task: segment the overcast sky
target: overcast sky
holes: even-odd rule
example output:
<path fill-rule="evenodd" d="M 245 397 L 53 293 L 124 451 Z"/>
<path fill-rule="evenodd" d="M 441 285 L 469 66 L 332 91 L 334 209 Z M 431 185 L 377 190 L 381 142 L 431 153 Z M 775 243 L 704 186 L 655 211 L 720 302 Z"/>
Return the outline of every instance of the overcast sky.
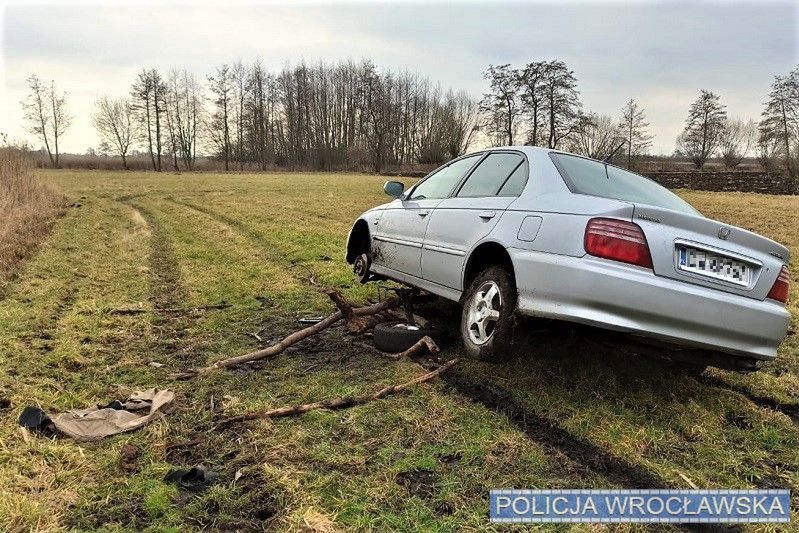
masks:
<path fill-rule="evenodd" d="M 796 66 L 799 11 L 795 2 L 635 2 L 501 3 L 489 1 L 430 5 L 404 2 L 267 4 L 186 2 L 81 4 L 5 2 L 2 12 L 2 62 L 0 66 L 0 131 L 19 139 L 33 139 L 23 126 L 19 102 L 25 97 L 25 79 L 34 72 L 69 92 L 69 109 L 75 120 L 63 143 L 64 151 L 83 152 L 99 144 L 89 119 L 94 100 L 102 94 L 124 96 L 141 66 L 186 67 L 203 78 L 222 62 L 260 57 L 267 67 L 277 70 L 287 62 L 371 58 L 382 68 L 414 70 L 449 88 L 463 89 L 478 98 L 486 88 L 481 74 L 489 63 L 523 64 L 538 59 L 562 58 L 575 71 L 586 109 L 617 117 L 623 102 L 633 96 L 644 106 L 655 137 L 655 152 L 670 153 L 691 102 L 702 88 L 719 93 L 731 116 L 758 117 L 772 77 Z"/>

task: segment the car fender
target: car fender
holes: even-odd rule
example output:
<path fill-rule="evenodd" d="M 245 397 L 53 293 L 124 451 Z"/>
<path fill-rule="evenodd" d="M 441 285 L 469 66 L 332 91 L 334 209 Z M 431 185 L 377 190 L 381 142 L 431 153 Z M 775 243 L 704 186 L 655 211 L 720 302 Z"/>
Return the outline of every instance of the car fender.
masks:
<path fill-rule="evenodd" d="M 345 260 L 352 265 L 355 259 L 355 255 L 352 250 L 355 243 L 353 241 L 354 238 L 363 238 L 357 234 L 356 229 L 360 224 L 364 224 L 367 234 L 367 238 L 371 239 L 376 232 L 380 217 L 385 206 L 379 206 L 363 213 L 352 225 L 348 233 L 345 250 Z"/>

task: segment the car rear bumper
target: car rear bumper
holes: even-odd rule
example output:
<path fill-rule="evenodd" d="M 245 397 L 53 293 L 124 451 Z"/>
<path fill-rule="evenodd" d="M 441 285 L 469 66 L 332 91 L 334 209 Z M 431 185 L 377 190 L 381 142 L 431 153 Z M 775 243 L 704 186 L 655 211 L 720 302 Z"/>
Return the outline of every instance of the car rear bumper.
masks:
<path fill-rule="evenodd" d="M 764 360 L 774 358 L 788 328 L 791 314 L 778 302 L 757 300 L 654 275 L 651 270 L 589 256 L 572 257 L 511 248 L 510 253 L 514 265 L 519 296 L 518 307 L 523 314 L 564 320 L 652 337 L 685 346 L 696 347 Z"/>

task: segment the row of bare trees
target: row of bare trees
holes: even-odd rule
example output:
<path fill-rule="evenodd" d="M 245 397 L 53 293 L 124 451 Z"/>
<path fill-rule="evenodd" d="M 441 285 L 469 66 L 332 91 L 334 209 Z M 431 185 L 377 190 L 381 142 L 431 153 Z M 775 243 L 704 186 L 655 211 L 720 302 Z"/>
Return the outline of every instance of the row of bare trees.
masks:
<path fill-rule="evenodd" d="M 489 91 L 483 97 L 480 108 L 482 113 L 484 132 L 493 145 L 527 144 L 552 148 L 562 148 L 594 158 L 605 158 L 624 141 L 627 167 L 631 166 L 633 158 L 646 152 L 652 141 L 643 109 L 632 99 L 627 102 L 618 121 L 607 116 L 583 111 L 576 77 L 564 62 L 556 60 L 531 62 L 519 68 L 513 68 L 510 64 L 490 65 L 484 75 L 489 84 Z"/>
<path fill-rule="evenodd" d="M 324 169 L 367 166 L 377 171 L 392 165 L 441 162 L 465 152 L 478 131 L 489 145 L 526 144 L 571 150 L 594 158 L 602 158 L 624 143 L 620 154 L 628 167 L 651 147 L 652 138 L 643 108 L 632 98 L 626 103 L 617 119 L 583 110 L 575 74 L 563 61 L 534 61 L 516 69 L 508 64 L 490 66 L 484 74 L 490 88 L 478 105 L 465 94 L 445 91 L 417 73 L 380 71 L 371 61 L 288 65 L 278 72 L 269 72 L 260 62 L 223 64 L 202 82 L 185 69 L 174 69 L 163 75 L 155 68 L 143 69 L 134 80 L 128 95 L 118 98 L 103 96 L 97 102 L 92 119 L 102 142 L 102 151 L 120 156 L 125 167 L 130 153 L 138 149 L 147 154 L 153 169 L 192 170 L 200 153 L 211 153 L 224 163 L 226 169 L 265 168 L 282 166 Z M 766 168 L 799 177 L 799 68 L 774 80 L 759 123 L 730 117 L 718 94 L 703 89 L 689 108 L 685 126 L 676 143 L 676 154 L 689 158 L 698 168 L 717 155 L 729 169 L 737 167 L 746 156 L 754 154 Z M 28 79 L 29 94 L 22 104 L 30 131 L 40 139 L 53 166 L 59 166 L 59 143 L 73 120 L 66 108 L 66 94 L 34 75 Z"/>
<path fill-rule="evenodd" d="M 103 97 L 96 104 L 94 122 L 106 149 L 119 155 L 126 166 L 126 156 L 134 146 L 142 146 L 149 156 L 154 170 L 161 171 L 166 164 L 177 170 L 192 170 L 199 148 L 210 151 L 223 161 L 226 169 L 252 167 L 265 169 L 273 165 L 325 169 L 355 165 L 367 165 L 378 172 L 388 165 L 412 163 L 438 163 L 461 154 L 467 149 L 475 131 L 477 105 L 463 93 L 445 92 L 425 78 L 411 73 L 380 72 L 371 61 L 308 65 L 303 63 L 272 74 L 257 61 L 249 65 L 239 62 L 219 66 L 204 85 L 186 70 L 172 70 L 165 78 L 155 69 L 143 69 L 134 82 L 129 97 L 118 99 Z"/>

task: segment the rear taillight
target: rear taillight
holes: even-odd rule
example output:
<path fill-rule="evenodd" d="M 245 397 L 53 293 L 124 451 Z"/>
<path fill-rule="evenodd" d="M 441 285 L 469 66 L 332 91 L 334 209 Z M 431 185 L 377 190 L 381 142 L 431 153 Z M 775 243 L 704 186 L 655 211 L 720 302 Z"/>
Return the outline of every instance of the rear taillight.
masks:
<path fill-rule="evenodd" d="M 589 220 L 586 229 L 584 243 L 585 251 L 591 255 L 649 268 L 652 268 L 652 261 L 645 236 L 639 226 L 631 222 L 615 219 L 596 218 Z"/>
<path fill-rule="evenodd" d="M 789 288 L 789 271 L 787 266 L 783 265 L 777 279 L 768 294 L 767 298 L 779 301 L 783 303 L 787 303 Z"/>

